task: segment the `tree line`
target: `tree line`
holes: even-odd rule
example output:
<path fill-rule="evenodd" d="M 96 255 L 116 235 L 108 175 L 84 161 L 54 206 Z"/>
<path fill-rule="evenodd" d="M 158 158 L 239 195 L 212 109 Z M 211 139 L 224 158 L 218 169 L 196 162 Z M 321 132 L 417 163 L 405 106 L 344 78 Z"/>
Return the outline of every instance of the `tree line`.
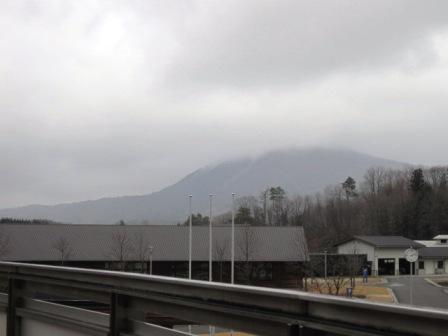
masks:
<path fill-rule="evenodd" d="M 25 219 L 17 218 L 4 217 L 0 218 L 0 224 L 26 224 L 24 225 L 33 224 L 42 224 L 40 225 L 47 224 L 60 224 L 60 223 L 46 219 Z"/>
<path fill-rule="evenodd" d="M 280 186 L 267 188 L 257 196 L 245 196 L 236 199 L 235 220 L 236 224 L 287 226 L 304 226 L 309 246 L 312 251 L 330 248 L 337 242 L 355 235 L 401 235 L 413 239 L 430 239 L 437 234 L 448 233 L 448 190 L 447 183 L 448 167 L 391 169 L 380 167 L 371 167 L 365 174 L 362 180 L 358 182 L 350 176 L 337 185 L 327 187 L 323 192 L 308 196 L 290 195 Z M 231 220 L 231 212 L 214 217 L 214 224 L 227 225 Z M 208 225 L 208 217 L 197 213 L 193 218 L 193 225 Z M 183 224 L 188 226 L 188 218 Z"/>
<path fill-rule="evenodd" d="M 328 188 L 324 193 L 313 197 L 305 198 L 302 214 L 302 224 L 307 232 L 310 248 L 315 249 L 333 246 L 336 242 L 355 235 L 401 235 L 413 239 L 430 239 L 440 233 L 448 232 L 448 200 L 447 177 L 448 171 L 447 167 L 417 168 L 411 168 L 400 170 L 386 169 L 379 166 L 368 170 L 358 186 L 355 180 L 349 177 L 340 185 Z"/>

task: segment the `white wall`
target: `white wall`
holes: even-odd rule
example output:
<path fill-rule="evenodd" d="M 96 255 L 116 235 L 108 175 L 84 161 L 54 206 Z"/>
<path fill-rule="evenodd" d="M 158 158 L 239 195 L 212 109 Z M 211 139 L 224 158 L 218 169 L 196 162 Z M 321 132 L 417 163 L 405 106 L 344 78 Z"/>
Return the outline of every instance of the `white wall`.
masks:
<path fill-rule="evenodd" d="M 374 255 L 374 251 L 375 251 L 374 247 L 363 242 L 359 241 L 352 240 L 350 241 L 345 243 L 338 246 L 337 251 L 340 254 L 353 254 L 356 247 L 356 254 L 366 254 L 367 256 L 367 261 L 373 261 Z"/>
<path fill-rule="evenodd" d="M 408 248 L 377 248 L 376 251 L 376 256 L 379 258 L 391 258 L 396 259 L 405 258 L 404 251 Z"/>
<path fill-rule="evenodd" d="M 419 274 L 428 275 L 439 274 L 443 274 L 439 269 L 437 272 L 436 274 L 437 265 L 438 260 L 443 260 L 442 258 L 438 259 L 419 259 L 419 261 L 424 261 L 424 270 L 420 270 Z M 444 267 L 443 272 L 448 275 L 448 260 L 444 260 Z"/>
<path fill-rule="evenodd" d="M 425 259 L 421 260 L 424 261 L 424 270 L 420 270 L 420 273 L 418 274 L 434 274 L 435 272 L 436 261 L 431 259 Z"/>
<path fill-rule="evenodd" d="M 408 248 L 376 248 L 370 245 L 360 241 L 352 240 L 348 242 L 338 246 L 338 253 L 343 254 L 353 254 L 354 249 L 356 248 L 358 254 L 367 254 L 367 260 L 372 262 L 372 274 L 376 274 L 378 267 L 378 259 L 386 258 L 391 259 L 395 259 L 395 274 L 399 275 L 398 274 L 399 270 L 399 259 L 404 257 L 404 251 Z"/>

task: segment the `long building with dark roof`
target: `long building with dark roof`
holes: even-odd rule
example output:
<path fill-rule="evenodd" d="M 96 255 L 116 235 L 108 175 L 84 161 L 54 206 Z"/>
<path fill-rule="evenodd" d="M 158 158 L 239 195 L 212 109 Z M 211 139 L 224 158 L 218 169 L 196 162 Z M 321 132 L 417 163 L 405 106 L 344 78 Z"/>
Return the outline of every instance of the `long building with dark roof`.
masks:
<path fill-rule="evenodd" d="M 72 266 L 93 268 L 120 269 L 128 271 L 145 272 L 162 275 L 184 277 L 188 277 L 189 230 L 188 226 L 146 225 L 73 225 L 51 224 L 0 224 L 0 256 L 2 260 Z M 237 225 L 235 229 L 235 259 L 236 281 L 241 283 L 264 284 L 285 287 L 298 277 L 298 265 L 308 260 L 308 251 L 303 227 L 278 227 L 264 226 L 254 227 Z M 230 281 L 231 231 L 230 226 L 215 226 L 212 231 L 213 279 L 220 281 Z M 209 241 L 209 226 L 193 226 L 192 243 L 193 279 L 208 279 Z"/>

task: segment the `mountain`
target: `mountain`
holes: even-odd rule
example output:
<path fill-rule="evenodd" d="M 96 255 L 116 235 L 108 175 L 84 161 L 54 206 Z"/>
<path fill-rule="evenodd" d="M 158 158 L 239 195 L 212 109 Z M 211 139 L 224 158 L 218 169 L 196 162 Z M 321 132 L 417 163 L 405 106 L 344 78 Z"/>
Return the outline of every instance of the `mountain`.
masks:
<path fill-rule="evenodd" d="M 0 210 L 0 217 L 29 218 L 43 218 L 68 223 L 94 224 L 115 223 L 122 219 L 126 221 L 138 221 L 147 220 L 151 223 L 174 223 L 184 220 L 188 215 L 188 195 L 193 195 L 193 211 L 208 214 L 210 193 L 214 194 L 213 209 L 215 214 L 230 210 L 232 191 L 240 196 L 257 195 L 268 186 L 281 186 L 290 194 L 309 194 L 321 191 L 327 186 L 343 182 L 347 176 L 351 176 L 357 180 L 361 180 L 367 169 L 373 166 L 381 166 L 391 168 L 403 168 L 406 164 L 346 150 L 322 149 L 290 149 L 270 152 L 255 158 L 247 158 L 228 161 L 199 169 L 176 183 L 164 189 L 147 195 L 118 197 L 49 206 L 35 205 Z"/>

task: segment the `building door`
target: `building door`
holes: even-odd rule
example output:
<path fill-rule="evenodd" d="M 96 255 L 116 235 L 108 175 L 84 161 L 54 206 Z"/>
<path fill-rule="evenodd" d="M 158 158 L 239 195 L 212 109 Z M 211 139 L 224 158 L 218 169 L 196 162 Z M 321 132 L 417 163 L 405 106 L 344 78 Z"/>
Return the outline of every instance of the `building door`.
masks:
<path fill-rule="evenodd" d="M 379 258 L 378 261 L 378 275 L 395 275 L 395 259 L 387 258 Z"/>
<path fill-rule="evenodd" d="M 406 259 L 402 258 L 400 258 L 399 261 L 399 275 L 409 275 L 410 273 L 410 264 Z"/>

